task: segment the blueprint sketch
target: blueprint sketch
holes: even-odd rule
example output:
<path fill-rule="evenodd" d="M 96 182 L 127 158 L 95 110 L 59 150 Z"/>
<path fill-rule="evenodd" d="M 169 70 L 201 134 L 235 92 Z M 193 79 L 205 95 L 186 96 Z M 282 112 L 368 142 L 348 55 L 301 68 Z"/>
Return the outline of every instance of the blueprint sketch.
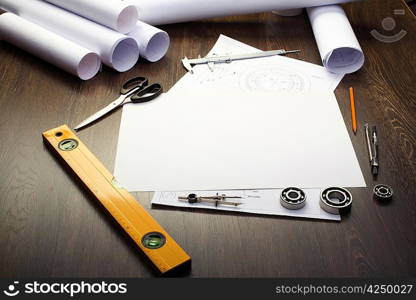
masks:
<path fill-rule="evenodd" d="M 328 71 L 324 67 L 284 56 L 268 57 L 235 61 L 228 63 L 215 64 L 212 72 L 207 65 L 200 65 L 194 66 L 194 74 L 189 73 L 184 76 L 171 88 L 170 92 L 189 90 L 211 90 L 234 91 L 287 92 L 332 91 L 336 88 L 343 77 L 343 74 L 335 74 Z M 219 55 L 251 53 L 261 51 L 255 48 L 225 36 L 221 35 L 208 55 Z"/>

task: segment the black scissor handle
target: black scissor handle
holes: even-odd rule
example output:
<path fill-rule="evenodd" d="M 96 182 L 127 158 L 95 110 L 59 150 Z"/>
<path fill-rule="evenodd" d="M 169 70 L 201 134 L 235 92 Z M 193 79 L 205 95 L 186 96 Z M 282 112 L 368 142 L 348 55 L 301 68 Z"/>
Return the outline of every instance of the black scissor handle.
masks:
<path fill-rule="evenodd" d="M 147 86 L 148 82 L 148 79 L 145 77 L 135 77 L 125 82 L 122 86 L 120 93 L 121 95 L 125 95 L 132 91 L 133 89 L 142 87 Z"/>
<path fill-rule="evenodd" d="M 154 99 L 160 95 L 163 91 L 163 90 L 162 86 L 158 83 L 154 83 L 132 94 L 130 98 L 132 103 L 140 103 L 147 102 Z"/>

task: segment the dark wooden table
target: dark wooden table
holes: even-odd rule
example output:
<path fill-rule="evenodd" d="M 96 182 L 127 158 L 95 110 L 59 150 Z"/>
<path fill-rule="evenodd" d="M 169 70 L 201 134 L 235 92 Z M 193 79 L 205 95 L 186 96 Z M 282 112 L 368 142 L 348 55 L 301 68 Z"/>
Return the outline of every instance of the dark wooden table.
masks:
<path fill-rule="evenodd" d="M 394 201 L 385 206 L 372 201 L 372 187 L 376 182 L 371 178 L 362 127 L 351 138 L 369 188 L 352 189 L 354 200 L 352 212 L 339 223 L 189 210 L 150 208 L 151 193 L 137 193 L 138 199 L 187 251 L 193 258 L 192 277 L 279 277 L 416 276 L 416 130 L 415 47 L 416 19 L 401 0 L 375 0 L 344 5 L 366 56 L 365 68 L 356 73 L 345 77 L 336 92 L 346 124 L 350 129 L 350 114 L 347 87 L 355 86 L 359 122 L 365 120 L 379 127 L 382 172 L 377 181 L 391 185 L 395 191 Z M 181 56 L 193 57 L 207 53 L 221 33 L 264 50 L 282 48 L 302 50 L 298 58 L 320 65 L 320 59 L 307 16 L 279 17 L 268 13 L 165 26 L 172 39 L 171 49 L 163 60 L 153 64 L 142 61 L 131 71 L 120 74 L 107 68 L 94 79 L 84 82 L 4 42 L 0 45 L 0 277 L 14 277 L 38 276 L 51 277 L 89 276 L 106 277 L 147 277 L 156 275 L 154 270 L 126 236 L 95 201 L 65 171 L 43 145 L 41 132 L 65 123 L 72 127 L 105 105 L 117 95 L 120 84 L 132 76 L 143 75 L 170 88 L 185 72 L 180 63 Z M 109 169 L 113 170 L 121 111 L 117 111 L 99 123 L 81 132 L 79 136 Z M 369 34 L 373 28 L 386 35 L 396 34 L 401 28 L 408 34 L 397 43 L 382 43 Z M 386 33 L 380 22 L 387 17 L 394 17 L 397 23 L 395 30 Z M 393 9 L 405 8 L 405 15 L 393 15 Z"/>

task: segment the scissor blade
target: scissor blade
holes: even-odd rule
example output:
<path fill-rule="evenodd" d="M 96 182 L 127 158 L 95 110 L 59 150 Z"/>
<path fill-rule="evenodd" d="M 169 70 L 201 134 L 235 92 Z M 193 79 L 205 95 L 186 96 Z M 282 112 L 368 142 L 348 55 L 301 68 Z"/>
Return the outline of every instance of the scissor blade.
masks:
<path fill-rule="evenodd" d="M 83 121 L 74 128 L 75 131 L 79 130 L 84 127 L 99 119 L 120 106 L 123 102 L 126 96 L 122 95 L 116 100 L 111 103 L 99 111 L 89 117 Z"/>

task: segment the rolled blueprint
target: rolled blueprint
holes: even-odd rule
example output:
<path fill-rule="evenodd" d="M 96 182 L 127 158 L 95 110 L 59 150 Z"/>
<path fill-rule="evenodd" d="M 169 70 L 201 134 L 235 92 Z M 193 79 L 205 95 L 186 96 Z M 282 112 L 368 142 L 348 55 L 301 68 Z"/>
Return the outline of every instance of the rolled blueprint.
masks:
<path fill-rule="evenodd" d="M 160 60 L 166 53 L 169 47 L 170 43 L 170 39 L 168 34 L 164 31 L 140 21 L 137 21 L 136 25 L 132 31 L 128 35 L 136 40 L 139 46 L 140 55 L 149 61 L 154 62 Z"/>
<path fill-rule="evenodd" d="M 139 49 L 137 43 L 133 38 L 129 37 L 89 20 L 53 5 L 39 0 L 0 0 L 0 7 L 4 9 L 12 12 L 57 34 L 99 54 L 102 62 L 120 72 L 126 71 L 132 68 L 136 63 L 139 57 Z"/>
<path fill-rule="evenodd" d="M 5 13 L 0 16 L 0 38 L 23 49 L 32 54 L 37 56 L 50 63 L 70 73 L 75 75 L 84 80 L 88 80 L 96 75 L 100 68 L 101 64 L 98 54 L 92 52 L 39 26 L 28 21 L 12 13 Z"/>
<path fill-rule="evenodd" d="M 277 10 L 285 10 L 341 3 L 359 1 L 360 0 L 240 0 L 236 1 L 226 0 L 138 0 L 132 0 L 137 6 L 139 13 L 139 20 L 153 25 L 157 25 L 182 22 L 191 21 L 215 17 L 227 16 L 270 11 Z"/>
<path fill-rule="evenodd" d="M 364 63 L 364 55 L 346 15 L 343 9 L 338 5 L 329 5 L 320 7 L 308 8 L 307 10 L 319 50 L 323 64 L 328 70 L 334 73 L 351 73 L 360 69 Z"/>
<path fill-rule="evenodd" d="M 138 18 L 138 14 L 137 9 L 134 5 L 118 0 L 44 0 L 46 1 L 71 11 L 79 15 L 111 28 L 119 32 L 126 34 L 132 30 Z"/>

